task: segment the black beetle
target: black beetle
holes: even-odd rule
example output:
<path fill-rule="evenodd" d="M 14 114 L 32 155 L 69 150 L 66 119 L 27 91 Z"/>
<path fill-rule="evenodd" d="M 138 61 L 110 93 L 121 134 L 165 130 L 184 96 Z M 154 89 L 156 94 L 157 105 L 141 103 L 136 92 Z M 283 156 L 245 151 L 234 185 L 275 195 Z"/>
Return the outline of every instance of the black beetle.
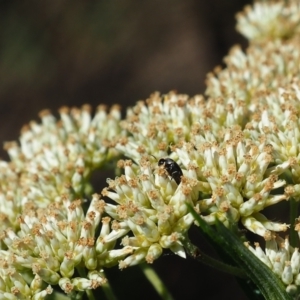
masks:
<path fill-rule="evenodd" d="M 158 161 L 158 165 L 161 166 L 163 165 L 165 169 L 168 173 L 175 181 L 178 185 L 180 184 L 181 180 L 181 176 L 183 176 L 183 173 L 181 169 L 177 163 L 173 160 L 170 158 L 162 158 Z"/>

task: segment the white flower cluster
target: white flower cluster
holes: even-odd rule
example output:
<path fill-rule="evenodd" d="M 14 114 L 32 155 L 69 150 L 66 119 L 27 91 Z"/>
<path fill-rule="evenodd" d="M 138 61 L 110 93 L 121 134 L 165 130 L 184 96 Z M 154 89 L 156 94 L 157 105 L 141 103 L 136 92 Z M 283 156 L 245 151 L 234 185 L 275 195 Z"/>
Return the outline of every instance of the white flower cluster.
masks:
<path fill-rule="evenodd" d="M 32 122 L 22 130 L 20 138 L 20 146 L 15 142 L 6 143 L 6 148 L 10 157 L 11 162 L 0 161 L 0 179 L 1 183 L 0 194 L 1 220 L 0 231 L 8 227 L 17 228 L 16 218 L 22 211 L 22 207 L 29 202 L 38 203 L 38 207 L 44 207 L 53 202 L 60 201 L 61 196 L 67 194 L 73 199 L 84 196 L 89 190 L 88 179 L 92 171 L 100 167 L 116 155 L 117 151 L 110 147 L 110 141 L 122 131 L 119 126 L 120 114 L 119 107 L 114 106 L 108 114 L 103 105 L 99 107 L 94 117 L 92 117 L 90 106 L 86 105 L 81 109 L 75 108 L 70 110 L 66 107 L 60 108 L 60 120 L 56 120 L 54 116 L 48 111 L 41 112 L 42 124 Z"/>
<path fill-rule="evenodd" d="M 254 116 L 252 119 L 246 126 L 245 132 L 254 139 L 262 138 L 272 145 L 274 149 L 274 160 L 277 164 L 272 168 L 283 171 L 290 167 L 293 183 L 300 183 L 300 170 L 299 166 L 300 158 L 300 123 L 299 119 L 300 105 L 300 91 L 298 85 L 293 84 L 289 89 L 279 89 L 279 91 L 271 94 L 262 94 L 258 96 L 252 107 L 255 112 Z"/>
<path fill-rule="evenodd" d="M 255 243 L 255 249 L 249 243 L 245 243 L 246 247 L 265 264 L 282 280 L 286 287 L 286 291 L 291 295 L 298 296 L 300 291 L 300 257 L 299 248 L 295 248 L 290 245 L 288 238 L 284 240 L 278 236 L 274 236 L 268 242 L 267 240 L 264 251 L 259 244 L 260 243 Z"/>
<path fill-rule="evenodd" d="M 300 104 L 299 63 L 300 57 L 298 32 L 300 21 L 298 1 L 258 3 L 238 16 L 240 29 L 252 42 L 246 52 L 235 46 L 226 59 L 227 68 L 208 75 L 207 86 L 207 100 L 199 94 L 190 99 L 187 95 L 171 92 L 165 95 L 154 93 L 149 98 L 128 109 L 126 118 L 121 121 L 119 106 L 114 106 L 108 114 L 102 105 L 93 117 L 88 104 L 80 108 L 61 108 L 59 121 L 48 111 L 41 112 L 41 124 L 32 122 L 22 130 L 19 144 L 12 142 L 6 144 L 11 162 L 0 161 L 0 270 L 0 299 L 43 299 L 52 292 L 51 285 L 59 285 L 62 290 L 73 297 L 76 292 L 97 288 L 107 282 L 102 268 L 118 265 L 121 269 L 144 262 L 152 263 L 167 249 L 180 256 L 185 257 L 184 243 L 193 218 L 187 207 L 187 202 L 211 225 L 218 219 L 230 228 L 230 224 L 241 222 L 245 228 L 263 237 L 267 244 L 264 252 L 257 243 L 255 250 L 248 243 L 247 247 L 277 274 L 287 286 L 287 292 L 298 294 L 300 259 L 298 249 L 290 246 L 287 240 L 283 241 L 276 233 L 288 230 L 288 225 L 268 220 L 264 214 L 264 209 L 291 197 L 300 201 Z M 89 181 L 91 173 L 122 154 L 129 159 L 119 161 L 118 167 L 124 170 L 124 175 L 107 180 L 108 186 L 102 191 L 105 201 L 93 193 Z M 158 165 L 159 159 L 168 157 L 184 176 L 176 177 L 164 164 Z M 45 288 L 43 281 L 50 285 Z"/>
<path fill-rule="evenodd" d="M 290 1 L 258 1 L 253 4 L 253 6 L 246 6 L 243 12 L 237 13 L 237 28 L 248 40 L 258 42 L 263 42 L 269 39 L 275 40 L 276 39 L 287 39 L 300 33 L 300 26 L 299 22 L 300 16 L 300 3 L 296 0 L 292 0 Z"/>
<path fill-rule="evenodd" d="M 279 88 L 289 85 L 295 78 L 299 77 L 299 69 L 298 62 L 300 58 L 299 42 L 298 38 L 287 42 L 280 40 L 270 41 L 266 41 L 263 45 L 251 44 L 245 52 L 238 46 L 233 47 L 230 51 L 229 55 L 224 59 L 227 67 L 224 69 L 216 68 L 215 71 L 208 74 L 206 82 L 207 85 L 206 94 L 211 97 L 224 97 L 233 94 L 239 99 L 245 100 L 247 105 L 251 105 L 253 100 L 259 93 L 269 91 L 275 91 Z"/>
<path fill-rule="evenodd" d="M 265 208 L 288 198 L 285 194 L 278 193 L 274 194 L 273 191 L 279 188 L 285 186 L 286 182 L 278 178 L 281 171 L 270 168 L 273 158 L 273 147 L 262 140 L 258 141 L 244 138 L 244 132 L 236 130 L 228 129 L 224 136 L 224 140 L 220 142 L 213 142 L 197 143 L 197 136 L 194 136 L 196 146 L 192 148 L 190 144 L 184 144 L 176 149 L 178 156 L 187 170 L 186 176 L 197 179 L 198 183 L 199 201 L 198 201 L 201 214 L 208 223 L 214 224 L 216 219 L 223 221 L 228 227 L 231 222 L 237 223 L 240 220 L 247 229 L 257 234 L 262 236 L 268 241 L 271 237 L 271 231 L 286 231 L 287 225 L 270 221 L 260 212 Z"/>
<path fill-rule="evenodd" d="M 283 161 L 274 169 L 273 164 L 275 155 L 274 148 L 268 140 L 259 134 L 251 136 L 248 131 L 240 129 L 247 124 L 246 115 L 250 119 L 253 114 L 252 107 L 246 105 L 245 101 L 237 101 L 235 97 L 221 98 L 211 98 L 205 103 L 200 95 L 190 99 L 184 96 L 173 93 L 159 97 L 156 93 L 146 103 L 140 102 L 129 114 L 125 122 L 127 130 L 133 128 L 131 137 L 119 140 L 116 144 L 116 148 L 127 156 L 139 162 L 143 153 L 152 155 L 152 150 L 159 158 L 167 156 L 168 144 L 158 141 L 166 139 L 174 143 L 170 148 L 173 152 L 168 156 L 178 162 L 182 167 L 184 178 L 196 182 L 192 185 L 193 193 L 198 201 L 198 209 L 206 221 L 213 225 L 217 218 L 229 226 L 231 221 L 235 223 L 240 220 L 247 229 L 268 239 L 272 237 L 272 231 L 285 231 L 288 227 L 287 225 L 267 220 L 261 212 L 265 208 L 287 199 L 289 195 L 282 193 L 274 195 L 273 191 L 286 186 L 286 181 L 278 178 L 290 165 Z M 181 136 L 176 135 L 176 130 L 172 130 L 174 120 L 170 116 L 174 118 L 180 115 L 180 109 L 186 113 L 186 124 L 181 124 L 189 134 Z M 115 194 L 110 193 L 104 194 L 117 202 Z M 122 191 L 114 188 L 120 198 L 119 192 L 123 195 Z M 113 184 L 117 188 L 123 181 Z M 143 174 L 143 167 L 136 172 Z M 164 202 L 168 203 L 161 194 L 160 196 Z M 165 130 L 158 130 L 161 125 Z M 184 119 L 179 117 L 179 123 Z M 151 133 L 154 139 L 149 139 Z M 130 191 L 129 196 L 135 193 Z M 159 120 L 159 125 L 154 121 Z M 163 143 L 163 148 L 158 147 Z"/>
<path fill-rule="evenodd" d="M 197 95 L 190 99 L 187 95 L 171 92 L 164 95 L 157 93 L 152 94 L 146 101 L 141 101 L 131 109 L 129 109 L 125 120 L 121 122 L 122 127 L 128 132 L 128 136 L 120 139 L 116 139 L 114 147 L 126 156 L 132 158 L 136 163 L 140 160 L 142 155 L 152 155 L 158 158 L 168 156 L 169 150 L 169 146 L 173 144 L 179 144 L 184 141 L 191 141 L 195 135 L 200 132 L 204 135 L 203 140 L 213 141 L 218 135 L 222 140 L 225 129 L 231 126 L 241 126 L 245 125 L 248 109 L 243 100 L 239 100 L 235 97 L 213 98 L 207 100 L 201 95 Z"/>
<path fill-rule="evenodd" d="M 84 215 L 80 200 L 71 201 L 67 198 L 62 199 L 61 203 L 56 202 L 51 204 L 46 208 L 32 207 L 26 207 L 18 220 L 20 224 L 20 230 L 18 234 L 11 229 L 4 230 L 1 235 L 1 239 L 8 249 L 6 250 L 1 250 L 1 262 L 3 266 L 7 265 L 7 272 L 3 269 L 0 277 L 2 281 L 9 280 L 8 277 L 13 274 L 17 277 L 21 277 L 28 273 L 34 274 L 37 281 L 34 286 L 39 282 L 43 281 L 51 285 L 59 284 L 62 289 L 67 293 L 89 289 L 94 289 L 105 283 L 106 279 L 102 273 L 102 266 L 98 264 L 96 249 L 95 232 L 99 224 L 104 208 L 104 203 L 95 193 L 88 210 Z M 25 300 L 34 291 L 42 297 L 46 295 L 45 291 L 49 292 L 49 288 L 41 293 L 41 284 L 34 290 L 28 288 L 24 280 L 20 282 L 24 288 L 19 287 L 19 292 Z M 73 277 L 75 270 L 82 263 L 88 271 L 87 278 Z M 13 281 L 14 286 L 17 283 Z"/>
<path fill-rule="evenodd" d="M 119 163 L 125 168 L 125 174 L 115 180 L 108 180 L 109 188 L 103 190 L 102 194 L 116 202 L 116 204 L 106 203 L 105 210 L 114 220 L 111 232 L 102 239 L 103 248 L 115 243 L 118 238 L 123 237 L 122 242 L 123 248 L 119 250 L 111 250 L 100 257 L 105 261 L 115 253 L 119 253 L 119 256 L 129 255 L 124 260 L 120 260 L 119 265 L 121 269 L 134 265 L 146 260 L 150 264 L 162 254 L 164 248 L 168 248 L 176 254 L 185 258 L 185 252 L 182 243 L 185 237 L 185 234 L 193 222 L 193 218 L 186 205 L 188 203 L 197 209 L 195 205 L 197 198 L 197 193 L 195 193 L 193 188 L 197 181 L 183 177 L 179 186 L 172 180 L 168 176 L 164 168 L 158 168 L 155 174 L 147 157 L 143 157 L 140 162 L 140 168 L 137 173 L 132 161 L 123 161 Z"/>
<path fill-rule="evenodd" d="M 106 282 L 105 278 L 97 261 L 95 249 L 95 231 L 99 224 L 102 211 L 101 206 L 101 200 L 95 195 L 85 215 L 78 198 L 90 197 L 90 187 L 87 181 L 92 171 L 102 166 L 117 154 L 116 150 L 110 147 L 110 142 L 114 136 L 122 133 L 119 125 L 120 117 L 119 107 L 114 106 L 108 114 L 103 105 L 99 107 L 93 118 L 90 107 L 86 105 L 80 109 L 74 108 L 70 110 L 65 107 L 60 110 L 60 120 L 57 121 L 48 110 L 41 113 L 42 124 L 33 122 L 23 128 L 20 139 L 20 146 L 15 142 L 6 143 L 6 148 L 11 158 L 10 162 L 0 161 L 0 168 L 0 227 L 1 253 L 0 291 L 1 299 L 43 299 L 52 291 L 51 287 L 44 289 L 41 284 L 45 282 L 51 285 L 59 284 L 66 293 L 71 293 L 88 289 L 96 288 Z M 72 278 L 82 263 L 89 272 L 85 276 Z M 30 288 L 26 285 L 31 282 Z"/>

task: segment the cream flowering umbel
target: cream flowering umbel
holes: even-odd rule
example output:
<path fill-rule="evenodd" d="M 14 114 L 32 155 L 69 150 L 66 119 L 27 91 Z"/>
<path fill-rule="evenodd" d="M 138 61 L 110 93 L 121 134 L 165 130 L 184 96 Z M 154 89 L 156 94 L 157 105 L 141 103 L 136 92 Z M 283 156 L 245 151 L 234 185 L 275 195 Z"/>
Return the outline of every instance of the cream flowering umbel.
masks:
<path fill-rule="evenodd" d="M 251 6 L 249 5 L 244 8 L 244 11 L 237 14 L 237 30 L 241 33 L 249 40 L 253 42 L 261 42 L 271 39 L 287 39 L 297 35 L 300 33 L 300 26 L 299 22 L 300 16 L 300 6 L 298 1 L 294 0 L 290 1 L 258 1 Z"/>
<path fill-rule="evenodd" d="M 238 28 L 250 41 L 250 46 L 244 51 L 236 45 L 225 59 L 226 69 L 217 68 L 207 76 L 207 99 L 200 95 L 190 96 L 173 92 L 165 94 L 154 93 L 145 101 L 140 101 L 127 111 L 126 117 L 122 121 L 119 106 L 113 106 L 109 112 L 101 105 L 93 116 L 89 105 L 79 108 L 60 108 L 58 120 L 47 109 L 40 113 L 42 123 L 32 122 L 22 129 L 19 143 L 10 141 L 5 146 L 11 161 L 0 161 L 0 299 L 43 299 L 59 288 L 70 297 L 78 299 L 84 291 L 88 292 L 101 286 L 108 287 L 104 269 L 117 265 L 122 269 L 145 262 L 152 264 L 167 249 L 185 259 L 189 228 L 195 222 L 187 204 L 208 224 L 217 228 L 220 220 L 231 231 L 234 224 L 265 239 L 265 250 L 257 242 L 254 249 L 249 242 L 246 247 L 271 269 L 295 298 L 300 294 L 300 258 L 298 248 L 279 234 L 288 230 L 290 225 L 281 222 L 280 218 L 267 219 L 265 208 L 287 201 L 296 206 L 300 198 L 300 122 L 299 41 L 300 7 L 298 1 L 256 2 L 238 16 Z M 93 190 L 90 180 L 94 170 L 115 166 L 118 177 L 107 180 L 107 187 L 102 190 L 103 200 Z M 163 165 L 157 166 L 160 158 L 173 160 L 182 171 L 183 176 L 175 178 Z M 300 227 L 291 220 L 290 234 Z M 97 184 L 94 189 L 103 189 Z"/>
<path fill-rule="evenodd" d="M 259 244 L 260 243 L 256 243 L 254 248 L 248 243 L 246 243 L 246 247 L 266 265 L 281 279 L 285 286 L 288 293 L 293 296 L 298 297 L 300 292 L 300 255 L 298 247 L 291 247 L 288 237 L 284 239 L 277 235 L 274 235 L 268 242 L 267 240 L 264 251 Z M 297 223 L 295 228 L 299 236 L 300 228 L 299 223 Z"/>
<path fill-rule="evenodd" d="M 285 43 L 281 40 L 269 41 L 265 42 L 263 46 L 255 44 L 249 46 L 246 51 L 243 51 L 240 46 L 234 46 L 229 53 L 224 59 L 227 68 L 223 69 L 217 68 L 212 72 L 207 75 L 206 86 L 207 84 L 206 93 L 209 97 L 223 97 L 227 95 L 234 95 L 239 99 L 245 100 L 248 106 L 259 92 L 274 91 L 289 84 L 294 78 L 298 78 L 300 73 L 298 62 L 300 58 L 299 43 L 299 39 L 296 38 Z"/>
<path fill-rule="evenodd" d="M 232 222 L 236 223 L 240 220 L 247 229 L 257 234 L 262 236 L 268 241 L 271 237 L 271 231 L 286 231 L 287 225 L 268 220 L 261 212 L 265 208 L 287 199 L 287 195 L 278 193 L 274 196 L 273 191 L 285 185 L 285 181 L 278 178 L 281 170 L 274 169 L 270 168 L 273 158 L 273 147 L 262 140 L 258 141 L 247 139 L 242 131 L 235 129 L 228 129 L 222 142 L 213 141 L 215 142 L 198 143 L 199 137 L 194 135 L 194 145 L 184 143 L 175 149 L 182 163 L 186 168 L 186 176 L 198 180 L 198 190 L 199 194 L 198 203 L 201 214 L 206 221 L 211 224 L 215 223 L 216 219 L 223 221 L 225 225 L 229 226 Z"/>
<path fill-rule="evenodd" d="M 122 249 L 117 251 L 129 254 L 125 259 L 119 262 L 119 267 L 122 269 L 139 263 L 143 261 L 151 263 L 161 255 L 164 249 L 169 249 L 176 254 L 182 257 L 186 257 L 182 242 L 184 241 L 186 233 L 193 222 L 193 218 L 186 205 L 188 203 L 196 208 L 197 195 L 193 189 L 197 182 L 190 178 L 183 177 L 178 187 L 174 180 L 170 180 L 163 168 L 158 168 L 154 174 L 148 157 L 142 157 L 140 163 L 140 168 L 133 165 L 132 161 L 121 161 L 120 165 L 125 168 L 125 174 L 114 180 L 108 180 L 109 188 L 104 189 L 102 193 L 105 196 L 113 200 L 116 204 L 107 203 L 104 210 L 114 219 L 113 230 L 101 240 L 103 244 L 111 243 L 122 236 Z M 106 260 L 108 255 L 104 254 L 102 258 Z"/>
<path fill-rule="evenodd" d="M 95 232 L 100 222 L 105 203 L 95 193 L 88 210 L 85 215 L 80 200 L 72 201 L 66 197 L 62 198 L 60 202 L 49 204 L 47 208 L 39 208 L 32 204 L 27 204 L 22 214 L 18 219 L 20 226 L 20 230 L 17 234 L 11 229 L 4 230 L 1 235 L 1 240 L 7 248 L 7 250 L 1 250 L 1 264 L 3 269 L 0 275 L 0 280 L 7 281 L 15 274 L 21 278 L 17 281 L 22 284 L 22 288 L 17 285 L 15 281 L 11 284 L 13 290 L 19 289 L 19 292 L 25 300 L 34 290 L 38 293 L 35 297 L 35 299 L 41 299 L 52 290 L 47 288 L 47 293 L 41 292 L 41 283 L 33 290 L 28 288 L 23 278 L 28 274 L 34 274 L 36 279 L 32 282 L 38 281 L 33 287 L 39 282 L 43 281 L 50 285 L 54 285 L 59 284 L 62 290 L 69 294 L 88 289 L 94 289 L 102 285 L 107 281 L 105 277 L 102 273 L 102 265 L 98 263 L 95 241 Z M 83 276 L 73 278 L 74 273 L 81 264 L 87 269 L 87 277 Z M 9 293 L 0 288 L 0 293 Z"/>
<path fill-rule="evenodd" d="M 159 158 L 168 156 L 168 151 L 172 150 L 169 156 L 179 162 L 186 178 L 194 179 L 193 192 L 198 201 L 200 213 L 210 224 L 214 224 L 216 219 L 223 221 L 228 227 L 231 222 L 237 223 L 240 219 L 247 229 L 262 236 L 266 239 L 271 239 L 271 231 L 283 231 L 287 230 L 287 225 L 267 220 L 261 212 L 265 208 L 288 198 L 288 194 L 273 195 L 273 191 L 286 185 L 285 181 L 277 177 L 290 166 L 284 161 L 274 170 L 273 165 L 275 154 L 273 145 L 266 139 L 258 134 L 252 138 L 247 131 L 241 130 L 247 123 L 247 117 L 251 120 L 253 113 L 253 107 L 248 105 L 242 100 L 238 100 L 234 97 L 218 98 L 210 98 L 206 103 L 199 95 L 192 98 L 171 93 L 163 96 L 156 94 L 152 95 L 145 103 L 141 102 L 129 112 L 123 126 L 133 135 L 126 138 L 122 138 L 115 144 L 118 150 L 137 162 L 144 153 L 157 156 Z M 172 126 L 177 125 L 182 120 L 186 121 L 180 125 L 190 129 L 185 135 L 177 135 L 177 126 L 172 132 Z M 159 140 L 169 140 L 169 145 Z"/>
<path fill-rule="evenodd" d="M 22 207 L 28 202 L 39 203 L 39 206 L 44 207 L 48 204 L 59 200 L 62 194 L 67 194 L 73 199 L 83 196 L 90 192 L 89 178 L 93 170 L 102 167 L 117 155 L 116 149 L 110 148 L 110 142 L 114 136 L 122 133 L 119 125 L 120 111 L 119 106 L 113 106 L 108 114 L 104 105 L 99 106 L 96 114 L 92 116 L 90 106 L 86 105 L 81 109 L 64 107 L 60 109 L 60 117 L 58 121 L 47 109 L 40 113 L 42 124 L 32 122 L 23 128 L 20 137 L 20 146 L 15 142 L 6 143 L 5 148 L 10 156 L 11 162 L 0 161 L 0 179 L 2 183 L 0 189 L 0 204 L 1 210 L 0 214 L 1 222 L 0 229 L 4 229 L 9 226 L 15 229 L 18 225 L 16 221 L 17 217 L 22 211 Z"/>
<path fill-rule="evenodd" d="M 142 155 L 152 155 L 158 158 L 169 156 L 169 146 L 173 144 L 191 140 L 194 134 L 200 131 L 205 133 L 205 138 L 209 140 L 214 136 L 222 135 L 224 128 L 231 126 L 238 125 L 242 126 L 246 123 L 245 114 L 247 117 L 247 108 L 244 101 L 240 100 L 233 96 L 227 96 L 223 98 L 212 98 L 207 100 L 201 95 L 197 95 L 191 98 L 186 95 L 173 92 L 163 95 L 156 92 L 149 97 L 146 101 L 140 101 L 132 108 L 128 109 L 127 116 L 121 123 L 122 128 L 127 131 L 127 136 L 115 139 L 114 147 L 126 156 L 138 162 Z"/>
<path fill-rule="evenodd" d="M 105 106 L 99 106 L 96 114 L 92 117 L 90 106 L 86 105 L 80 109 L 63 107 L 60 111 L 60 121 L 56 119 L 49 111 L 45 110 L 40 115 L 43 123 L 32 122 L 21 130 L 20 146 L 15 142 L 6 143 L 5 148 L 11 158 L 10 162 L 0 161 L 0 205 L 1 265 L 3 270 L 0 275 L 1 286 L 0 293 L 6 299 L 43 299 L 52 292 L 51 287 L 45 288 L 43 283 L 54 285 L 59 284 L 62 290 L 70 294 L 98 287 L 106 282 L 100 266 L 96 271 L 97 263 L 95 257 L 94 234 L 100 220 L 98 216 L 96 221 L 91 222 L 92 212 L 85 217 L 81 205 L 82 200 L 75 200 L 91 193 L 91 187 L 88 181 L 92 171 L 103 166 L 118 154 L 115 149 L 109 148 L 112 137 L 122 132 L 119 125 L 120 113 L 119 107 L 115 106 L 107 114 Z M 86 276 L 73 278 L 75 270 L 82 261 L 88 271 Z M 32 279 L 31 287 L 28 287 L 28 277 Z M 93 209 L 94 200 L 90 205 L 89 211 Z"/>
<path fill-rule="evenodd" d="M 298 0 L 290 0 L 288 1 L 257 1 L 252 7 L 246 6 L 245 10 L 237 15 L 238 22 L 237 27 L 238 31 L 247 37 L 250 43 L 249 47 L 244 52 L 238 44 L 232 48 L 229 53 L 224 59 L 227 68 L 222 69 L 218 67 L 212 72 L 208 73 L 206 83 L 206 94 L 210 97 L 222 97 L 233 94 L 240 99 L 244 99 L 249 106 L 257 93 L 275 91 L 279 88 L 282 88 L 291 83 L 294 78 L 299 78 L 299 61 L 300 53 L 299 49 L 300 15 L 300 6 Z"/>
<path fill-rule="evenodd" d="M 299 120 L 300 104 L 300 93 L 299 86 L 293 83 L 289 89 L 281 89 L 276 93 L 269 94 L 267 93 L 263 93 L 257 97 L 253 103 L 252 108 L 255 113 L 251 121 L 246 126 L 245 132 L 253 138 L 262 138 L 268 141 L 274 148 L 274 159 L 277 165 L 277 169 L 281 168 L 283 172 L 285 169 L 290 168 L 293 182 L 299 184 L 300 180 L 300 171 L 299 167 L 300 159 L 300 124 Z M 290 190 L 288 196 L 295 196 Z"/>

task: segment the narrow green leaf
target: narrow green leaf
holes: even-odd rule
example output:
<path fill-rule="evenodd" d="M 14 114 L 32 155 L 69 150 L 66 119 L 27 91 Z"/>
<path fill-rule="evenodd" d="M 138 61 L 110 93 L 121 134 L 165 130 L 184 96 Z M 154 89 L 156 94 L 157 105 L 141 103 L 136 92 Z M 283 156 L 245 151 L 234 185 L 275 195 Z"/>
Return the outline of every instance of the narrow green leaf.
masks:
<path fill-rule="evenodd" d="M 173 298 L 171 294 L 161 279 L 156 272 L 149 264 L 144 263 L 139 265 L 144 274 L 149 281 L 152 285 L 162 300 L 173 300 Z"/>
<path fill-rule="evenodd" d="M 258 288 L 266 300 L 292 300 L 292 297 L 286 293 L 284 284 L 281 281 L 271 270 L 246 248 L 239 238 L 234 233 L 229 230 L 220 222 L 216 222 L 215 230 L 209 225 L 189 206 L 189 208 L 195 219 L 199 224 L 204 233 L 208 235 L 212 242 L 216 244 L 226 252 L 237 265 L 239 267 L 243 269 Z"/>
<path fill-rule="evenodd" d="M 191 242 L 187 236 L 183 244 L 188 255 L 189 255 L 197 261 L 201 263 L 216 269 L 219 271 L 225 272 L 234 276 L 237 277 L 245 279 L 248 278 L 245 272 L 241 269 L 213 258 L 212 257 L 207 255 L 200 249 L 191 243 Z"/>

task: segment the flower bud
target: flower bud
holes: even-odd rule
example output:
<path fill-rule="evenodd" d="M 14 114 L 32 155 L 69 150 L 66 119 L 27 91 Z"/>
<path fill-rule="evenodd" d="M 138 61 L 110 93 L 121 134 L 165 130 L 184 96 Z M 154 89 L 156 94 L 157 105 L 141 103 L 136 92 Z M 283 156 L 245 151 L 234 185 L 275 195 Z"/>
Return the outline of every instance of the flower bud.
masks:
<path fill-rule="evenodd" d="M 293 275 L 291 265 L 289 261 L 286 261 L 285 264 L 285 266 L 281 276 L 281 278 L 284 284 L 288 285 L 292 283 L 293 281 Z"/>

